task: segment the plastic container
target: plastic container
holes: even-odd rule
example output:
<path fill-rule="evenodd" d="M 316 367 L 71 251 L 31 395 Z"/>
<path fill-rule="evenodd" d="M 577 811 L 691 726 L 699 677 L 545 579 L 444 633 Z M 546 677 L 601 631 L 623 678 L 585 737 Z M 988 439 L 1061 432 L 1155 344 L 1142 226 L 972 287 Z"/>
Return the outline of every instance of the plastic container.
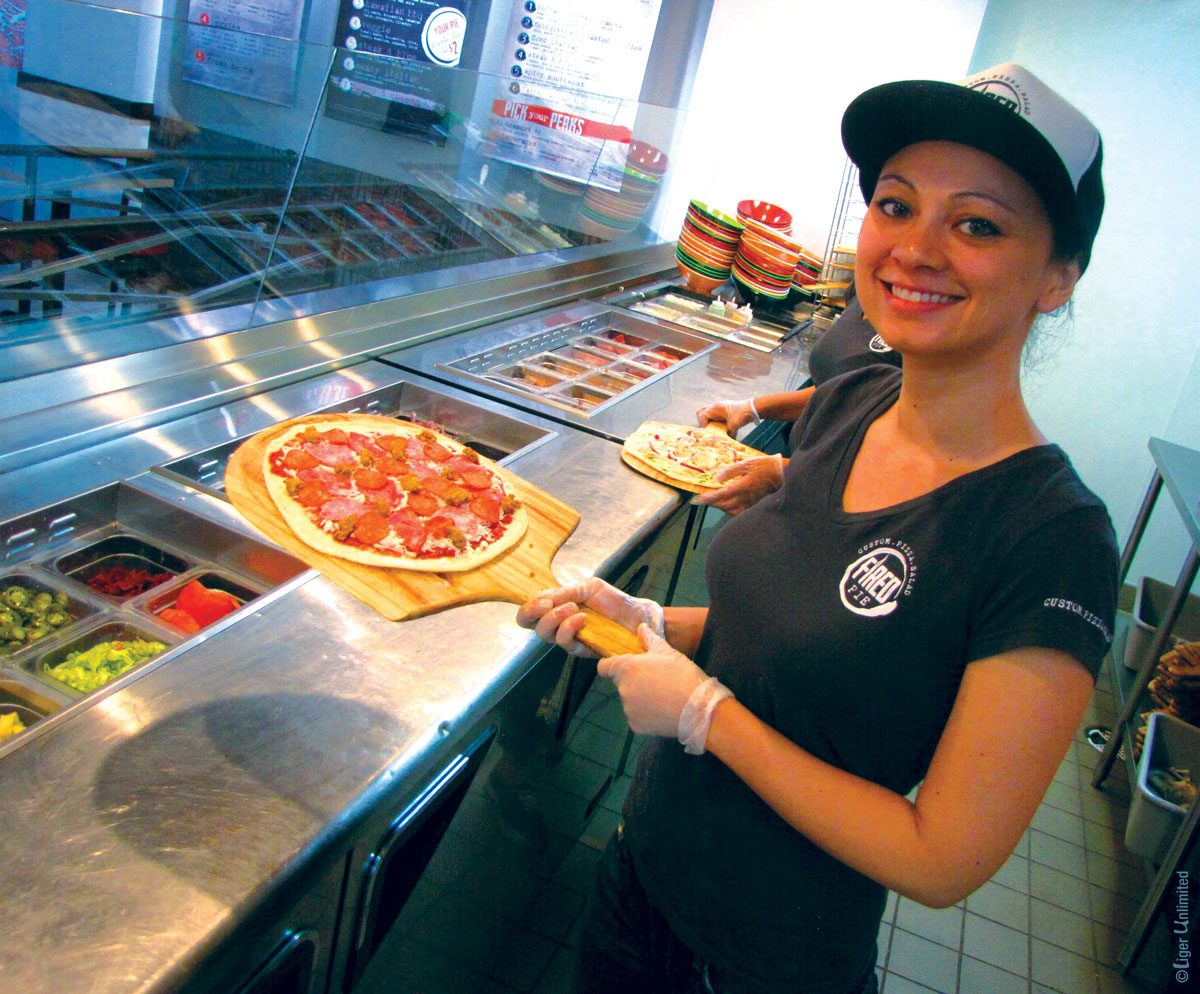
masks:
<path fill-rule="evenodd" d="M 1138 585 L 1133 611 L 1133 623 L 1130 627 L 1124 653 L 1124 663 L 1127 668 L 1138 669 L 1155 636 L 1159 622 L 1169 605 L 1174 587 L 1150 577 L 1142 577 Z M 1172 637 L 1163 651 L 1169 651 L 1176 641 L 1200 641 L 1200 596 L 1189 595 L 1172 631 Z"/>
<path fill-rule="evenodd" d="M 1166 712 L 1154 712 L 1150 716 L 1126 826 L 1125 843 L 1129 850 L 1155 863 L 1161 862 L 1175 837 L 1186 812 L 1184 807 L 1166 801 L 1149 786 L 1148 776 L 1152 769 L 1179 768 L 1189 770 L 1195 781 L 1200 785 L 1200 729 Z"/>

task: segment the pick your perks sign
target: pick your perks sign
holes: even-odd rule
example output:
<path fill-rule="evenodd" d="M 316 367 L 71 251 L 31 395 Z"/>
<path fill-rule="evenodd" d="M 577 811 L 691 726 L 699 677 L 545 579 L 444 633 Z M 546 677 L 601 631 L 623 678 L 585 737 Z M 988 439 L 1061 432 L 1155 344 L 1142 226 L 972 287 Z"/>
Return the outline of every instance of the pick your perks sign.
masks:
<path fill-rule="evenodd" d="M 290 105 L 294 100 L 304 0 L 189 0 L 187 42 L 182 77 L 188 81 L 279 105 Z"/>
<path fill-rule="evenodd" d="M 576 0 L 513 0 L 507 35 L 489 70 L 500 82 L 483 115 L 484 155 L 560 177 L 613 190 L 618 190 L 638 108 L 638 99 L 660 11 L 661 0 L 607 0 L 602 4 L 581 3 Z"/>

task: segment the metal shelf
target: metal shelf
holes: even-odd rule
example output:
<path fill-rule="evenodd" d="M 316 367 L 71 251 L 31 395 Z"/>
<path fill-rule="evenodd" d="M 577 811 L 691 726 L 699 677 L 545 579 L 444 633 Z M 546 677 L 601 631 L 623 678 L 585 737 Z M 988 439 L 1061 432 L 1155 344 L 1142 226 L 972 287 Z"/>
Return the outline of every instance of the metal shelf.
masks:
<path fill-rule="evenodd" d="M 1112 652 L 1113 688 L 1120 715 L 1094 771 L 1091 785 L 1099 788 L 1107 778 L 1121 746 L 1125 744 L 1131 784 L 1136 784 L 1136 767 L 1133 761 L 1133 743 L 1147 688 L 1197 574 L 1200 556 L 1200 452 L 1153 437 L 1148 444 L 1156 469 L 1121 557 L 1120 582 L 1124 581 L 1162 489 L 1165 485 L 1191 537 L 1190 546 L 1167 609 L 1134 675 L 1124 667 L 1123 654 Z M 1140 955 L 1150 929 L 1163 906 L 1177 870 L 1193 849 L 1200 826 L 1200 803 L 1193 803 L 1163 860 L 1138 911 L 1118 960 L 1119 969 L 1128 971 Z"/>

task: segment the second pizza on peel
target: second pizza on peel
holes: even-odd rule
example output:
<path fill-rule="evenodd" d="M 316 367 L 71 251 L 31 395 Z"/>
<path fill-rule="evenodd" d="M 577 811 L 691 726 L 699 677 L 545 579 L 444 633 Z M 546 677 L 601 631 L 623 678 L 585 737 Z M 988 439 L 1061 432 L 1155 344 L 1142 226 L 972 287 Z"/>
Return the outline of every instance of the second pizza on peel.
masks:
<path fill-rule="evenodd" d="M 622 453 L 625 463 L 649 475 L 666 477 L 673 484 L 698 492 L 715 489 L 721 485 L 715 475 L 726 467 L 750 458 L 762 456 L 762 452 L 735 440 L 719 428 L 681 425 L 647 420 L 625 439 Z"/>
<path fill-rule="evenodd" d="M 490 561 L 519 542 L 528 525 L 527 513 L 498 466 L 456 440 L 412 422 L 369 416 L 340 415 L 287 427 L 267 442 L 262 467 L 266 490 L 293 534 L 307 545 L 327 555 L 370 566 L 433 572 L 464 572 Z"/>

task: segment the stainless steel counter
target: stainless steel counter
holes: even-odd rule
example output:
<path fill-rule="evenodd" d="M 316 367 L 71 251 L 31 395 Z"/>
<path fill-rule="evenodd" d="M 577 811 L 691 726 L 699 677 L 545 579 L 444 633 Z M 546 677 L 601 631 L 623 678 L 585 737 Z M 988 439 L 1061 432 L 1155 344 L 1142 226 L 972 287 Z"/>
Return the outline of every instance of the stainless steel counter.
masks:
<path fill-rule="evenodd" d="M 476 604 L 400 624 L 390 623 L 315 573 L 307 572 L 285 593 L 208 638 L 196 638 L 183 653 L 3 754 L 0 826 L 0 910 L 7 927 L 0 991 L 168 991 L 265 895 L 289 877 L 337 856 L 363 813 L 390 796 L 397 804 L 544 651 L 537 639 L 515 625 L 512 604 Z M 583 520 L 553 561 L 559 575 L 609 572 L 632 545 L 652 534 L 680 505 L 680 495 L 625 468 L 613 443 L 553 424 L 554 436 L 513 461 L 508 468 L 580 510 Z M 240 435 L 294 413 L 311 399 L 311 393 L 208 412 L 200 422 L 174 425 L 168 436 L 181 448 L 194 438 L 213 442 L 216 425 Z M 130 483 L 234 529 L 246 528 L 226 502 L 146 472 Z M 134 437 L 125 451 L 105 454 L 103 464 L 127 468 L 137 452 L 167 452 L 160 429 L 154 438 Z M 396 371 L 372 364 L 351 373 L 362 387 L 396 378 Z M 33 486 L 32 474 L 10 474 L 2 488 Z M 346 382 L 334 379 L 311 387 L 336 393 Z"/>

